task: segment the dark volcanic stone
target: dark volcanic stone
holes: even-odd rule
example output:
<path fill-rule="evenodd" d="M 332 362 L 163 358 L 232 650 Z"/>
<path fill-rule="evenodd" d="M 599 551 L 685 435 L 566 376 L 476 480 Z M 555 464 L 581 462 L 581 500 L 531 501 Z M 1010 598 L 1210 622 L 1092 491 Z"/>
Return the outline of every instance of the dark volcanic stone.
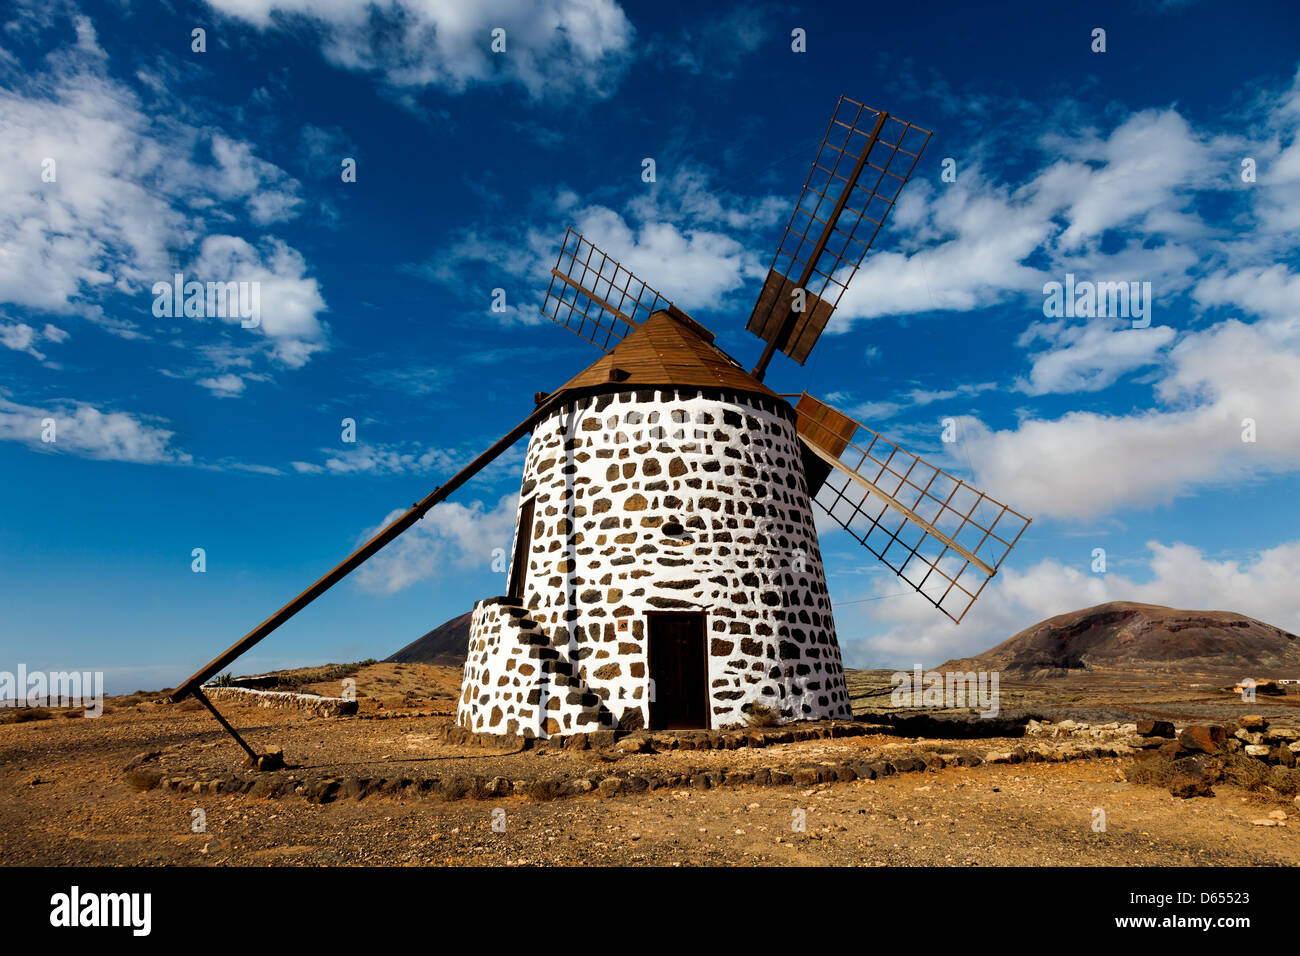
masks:
<path fill-rule="evenodd" d="M 1174 736 L 1175 730 L 1173 723 L 1165 720 L 1143 719 L 1137 721 L 1137 731 L 1139 735 L 1146 737 L 1163 737 L 1170 738 Z"/>
<path fill-rule="evenodd" d="M 924 760 L 918 757 L 912 756 L 894 758 L 891 762 L 898 773 L 918 772 L 926 769 L 926 764 Z"/>

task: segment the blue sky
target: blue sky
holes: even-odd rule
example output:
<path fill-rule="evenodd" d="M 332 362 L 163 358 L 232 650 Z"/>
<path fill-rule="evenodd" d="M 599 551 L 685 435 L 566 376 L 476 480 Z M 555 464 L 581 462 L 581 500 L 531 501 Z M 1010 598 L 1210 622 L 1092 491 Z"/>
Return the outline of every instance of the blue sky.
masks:
<path fill-rule="evenodd" d="M 110 692 L 173 684 L 244 633 L 525 416 L 536 391 L 553 389 L 599 356 L 593 347 L 536 315 L 565 226 L 574 226 L 716 332 L 724 349 L 752 364 L 761 343 L 742 328 L 837 97 L 843 93 L 936 131 L 892 218 L 806 368 L 777 357 L 767 381 L 780 392 L 808 389 L 1035 519 L 1024 540 L 959 628 L 828 525 L 822 540 L 846 663 L 905 667 L 978 651 L 1049 615 L 1113 599 L 1236 610 L 1299 632 L 1300 306 L 1300 13 L 1293 3 L 1001 4 L 996 12 L 901 5 L 673 5 L 584 0 L 427 5 L 257 0 L 145 4 L 17 3 L 0 22 L 0 668 L 104 669 Z M 506 586 L 491 553 L 510 544 L 523 442 L 403 539 L 240 661 L 238 671 L 385 655 Z M 258 280 L 262 323 L 154 315 L 152 286 L 178 272 L 201 281 Z M 1152 283 L 1151 327 L 1105 317 L 1048 318 L 1042 287 L 1066 277 Z M 957 422 L 958 442 L 940 441 L 943 419 Z M 506 290 L 507 312 L 490 310 L 494 288 Z M 356 420 L 356 443 L 342 442 L 342 419 Z M 193 548 L 205 549 L 207 572 L 191 571 Z M 807 52 L 791 51 L 793 29 L 806 31 Z M 490 51 L 496 27 L 506 30 L 506 52 Z M 1106 30 L 1106 52 L 1092 52 L 1094 28 Z M 642 181 L 643 159 L 655 159 L 656 183 Z M 356 160 L 356 182 L 341 179 L 343 159 Z M 943 159 L 955 160 L 956 182 L 941 179 Z"/>

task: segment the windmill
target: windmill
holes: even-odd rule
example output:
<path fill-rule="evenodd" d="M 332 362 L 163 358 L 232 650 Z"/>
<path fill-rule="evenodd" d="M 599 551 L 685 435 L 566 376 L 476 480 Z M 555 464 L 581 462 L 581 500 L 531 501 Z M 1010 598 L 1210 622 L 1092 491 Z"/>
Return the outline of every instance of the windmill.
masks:
<path fill-rule="evenodd" d="M 810 394 L 780 395 L 762 382 L 777 351 L 804 365 L 930 139 L 931 132 L 841 96 L 746 325 L 764 344 L 758 363 L 749 371 L 717 345 L 712 333 L 574 230 L 566 232 L 541 312 L 603 350 L 602 357 L 558 389 L 536 395 L 534 412 L 476 460 L 397 518 L 327 575 L 181 685 L 172 700 L 195 694 L 254 756 L 202 693 L 202 684 L 404 531 L 525 434 L 529 434 L 507 594 L 476 603 L 456 720 L 470 731 L 548 738 L 602 729 L 726 727 L 761 716 L 786 721 L 851 715 L 813 514 L 814 504 L 944 614 L 959 624 L 1030 521 Z"/>

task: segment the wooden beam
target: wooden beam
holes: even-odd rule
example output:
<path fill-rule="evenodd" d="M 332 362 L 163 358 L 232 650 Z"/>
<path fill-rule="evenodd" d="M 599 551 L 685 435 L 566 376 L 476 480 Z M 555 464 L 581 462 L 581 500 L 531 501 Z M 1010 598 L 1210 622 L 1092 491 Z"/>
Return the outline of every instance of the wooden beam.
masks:
<path fill-rule="evenodd" d="M 554 276 L 609 312 L 632 328 L 638 327 L 638 323 L 580 284 L 554 267 L 551 271 Z"/>
<path fill-rule="evenodd" d="M 889 494 L 802 435 L 800 439 L 814 454 L 864 488 L 869 492 L 879 497 L 888 505 L 924 529 L 929 534 L 939 540 L 974 564 L 990 577 L 995 574 L 995 570 L 964 547 L 923 519 L 913 511 Z"/>
<path fill-rule="evenodd" d="M 802 272 L 795 288 L 807 291 L 807 285 L 862 172 L 889 116 L 887 112 L 881 111 L 864 147 L 860 154 L 850 175 Z M 799 317 L 791 305 L 778 333 L 767 344 L 758 364 L 752 372 L 753 376 L 761 382 L 775 351 L 780 348 L 784 351 Z M 835 168 L 839 168 L 837 159 Z"/>
<path fill-rule="evenodd" d="M 199 691 L 203 683 L 246 652 L 418 521 L 433 507 L 437 505 L 517 441 L 554 410 L 586 393 L 582 388 L 565 392 L 556 392 L 536 407 L 530 416 L 445 483 L 435 489 L 352 553 L 342 562 L 253 630 L 181 684 L 169 697 L 173 703 Z"/>

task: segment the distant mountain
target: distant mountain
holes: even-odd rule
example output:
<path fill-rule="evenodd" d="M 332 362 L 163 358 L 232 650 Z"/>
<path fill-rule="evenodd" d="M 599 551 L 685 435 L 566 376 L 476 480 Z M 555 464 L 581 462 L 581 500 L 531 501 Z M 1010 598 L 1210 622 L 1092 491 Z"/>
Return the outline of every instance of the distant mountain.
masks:
<path fill-rule="evenodd" d="M 1179 610 L 1161 606 L 1128 602 L 1113 602 L 1052 617 L 1024 630 L 979 656 L 949 661 L 939 670 L 976 670 L 1013 672 L 1020 676 L 1060 676 L 1089 669 L 1149 669 L 1208 673 L 1222 671 L 1241 677 L 1300 677 L 1300 637 L 1235 612 Z"/>
<path fill-rule="evenodd" d="M 453 666 L 463 666 L 467 655 L 472 612 L 468 612 L 442 624 L 386 659 L 387 663 L 420 663 Z"/>

